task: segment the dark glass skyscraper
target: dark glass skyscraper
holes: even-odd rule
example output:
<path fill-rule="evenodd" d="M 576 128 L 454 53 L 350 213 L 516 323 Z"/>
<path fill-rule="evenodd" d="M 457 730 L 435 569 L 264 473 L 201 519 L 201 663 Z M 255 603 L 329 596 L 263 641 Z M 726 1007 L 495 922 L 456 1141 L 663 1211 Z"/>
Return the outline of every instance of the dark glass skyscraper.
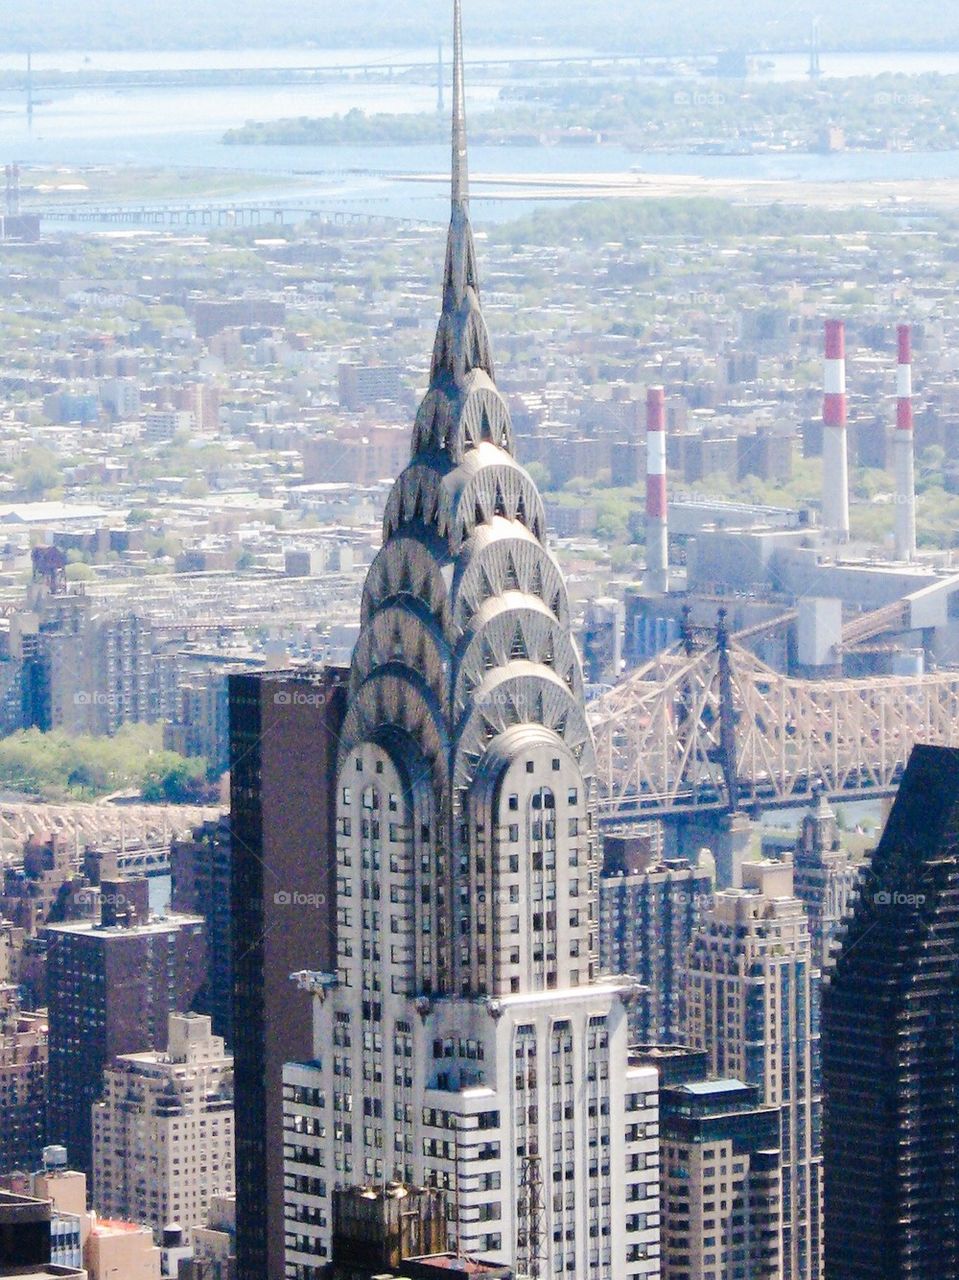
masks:
<path fill-rule="evenodd" d="M 309 1052 L 311 1044 L 310 1001 L 290 983 L 290 974 L 317 964 L 335 965 L 335 789 L 332 782 L 346 702 L 346 673 L 330 667 L 317 671 L 235 675 L 230 679 L 232 916 L 236 1132 L 237 1254 L 239 1280 L 280 1280 L 284 1274 L 282 1065 L 287 1059 Z"/>
<path fill-rule="evenodd" d="M 914 751 L 884 834 L 862 886 L 833 971 L 824 990 L 822 1016 L 824 1083 L 825 1228 L 827 1280 L 926 1280 L 959 1276 L 959 915 L 959 751 L 921 746 Z"/>

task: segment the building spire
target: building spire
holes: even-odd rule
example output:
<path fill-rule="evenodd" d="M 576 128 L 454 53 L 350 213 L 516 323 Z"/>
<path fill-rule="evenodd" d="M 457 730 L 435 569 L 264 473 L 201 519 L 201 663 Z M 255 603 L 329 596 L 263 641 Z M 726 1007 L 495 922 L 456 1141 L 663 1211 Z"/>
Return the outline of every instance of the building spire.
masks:
<path fill-rule="evenodd" d="M 464 387 L 467 376 L 477 369 L 485 372 L 492 381 L 494 375 L 489 340 L 481 312 L 475 250 L 469 215 L 467 147 L 462 20 L 462 0 L 454 0 L 454 34 L 451 189 L 452 205 L 444 278 L 443 308 L 434 349 L 430 386 Z"/>
<path fill-rule="evenodd" d="M 454 0 L 453 105 L 452 140 L 452 203 L 454 215 L 458 209 L 468 214 L 469 185 L 465 98 L 462 10 L 461 0 Z"/>

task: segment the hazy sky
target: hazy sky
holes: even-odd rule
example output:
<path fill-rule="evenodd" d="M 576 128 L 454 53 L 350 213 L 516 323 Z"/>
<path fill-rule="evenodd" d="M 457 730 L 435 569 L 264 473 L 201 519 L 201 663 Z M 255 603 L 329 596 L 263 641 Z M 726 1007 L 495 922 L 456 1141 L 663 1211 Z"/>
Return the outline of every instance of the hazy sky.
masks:
<path fill-rule="evenodd" d="M 828 0 L 684 0 L 490 0 L 464 0 L 468 38 L 483 42 L 544 40 L 633 49 L 643 47 L 670 49 L 792 45 L 806 38 L 813 14 L 821 13 L 824 43 L 847 46 L 959 45 L 959 4 L 946 0 Z M 358 0 L 348 5 L 339 0 L 126 0 L 19 0 L 3 5 L 0 48 L 126 48 L 206 46 L 264 46 L 297 43 L 378 45 L 389 41 L 427 43 L 448 26 L 451 0 Z"/>

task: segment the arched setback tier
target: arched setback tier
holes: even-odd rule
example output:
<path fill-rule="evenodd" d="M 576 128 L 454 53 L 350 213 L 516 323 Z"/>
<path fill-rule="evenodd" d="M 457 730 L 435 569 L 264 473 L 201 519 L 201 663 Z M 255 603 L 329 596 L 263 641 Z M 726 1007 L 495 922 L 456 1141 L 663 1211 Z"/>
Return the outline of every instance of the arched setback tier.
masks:
<path fill-rule="evenodd" d="M 337 801 L 337 940 L 339 981 L 349 987 L 360 977 L 363 1001 L 381 1005 L 392 996 L 447 991 L 452 977 L 445 970 L 443 935 L 446 928 L 449 863 L 438 814 L 430 764 L 413 736 L 391 728 L 350 747 L 340 758 Z"/>
<path fill-rule="evenodd" d="M 411 522 L 421 520 L 445 540 L 451 554 L 457 555 L 476 528 L 499 516 L 522 523 L 540 542 L 545 538 L 546 518 L 542 501 L 531 478 L 502 448 L 485 442 L 471 450 L 458 466 L 452 466 L 446 454 L 421 455 L 404 471 L 391 491 L 384 518 L 384 536 L 388 540 Z"/>
<path fill-rule="evenodd" d="M 486 441 L 503 449 L 511 455 L 515 454 L 515 440 L 507 405 L 486 372 L 477 368 L 468 375 L 462 388 L 451 386 L 447 378 L 429 390 L 418 411 L 413 434 L 412 457 L 435 451 L 446 452 L 454 464 L 460 463 L 469 450 Z"/>
<path fill-rule="evenodd" d="M 350 689 L 353 694 L 373 672 L 392 663 L 401 663 L 429 685 L 437 704 L 445 709 L 449 701 L 449 687 L 450 653 L 440 624 L 424 602 L 404 596 L 390 598 L 374 612 L 357 640 L 351 666 Z"/>
<path fill-rule="evenodd" d="M 399 732 L 401 741 L 408 739 L 416 746 L 416 757 L 424 760 L 424 771 L 429 777 L 435 793 L 437 812 L 442 815 L 444 795 L 448 785 L 449 741 L 443 709 L 424 677 L 401 663 L 391 663 L 374 671 L 352 695 L 341 733 L 341 747 L 338 760 L 338 776 L 343 774 L 345 756 L 363 742 L 384 740 L 384 734 Z"/>
<path fill-rule="evenodd" d="M 556 732 L 542 725 L 522 724 L 506 729 L 489 743 L 458 828 L 454 864 L 455 987 L 497 995 L 569 989 L 593 979 L 597 964 L 597 923 L 592 917 L 591 890 L 597 874 L 595 835 L 592 829 L 592 778 L 585 777 L 575 754 Z"/>
<path fill-rule="evenodd" d="M 550 669 L 556 673 L 579 702 L 584 696 L 581 664 L 568 633 L 540 599 L 515 591 L 508 591 L 501 596 L 488 600 L 474 614 L 469 628 L 460 639 L 454 657 L 455 680 L 452 701 L 452 717 L 454 722 L 461 717 L 468 701 L 492 671 L 516 660 L 527 660 Z"/>
<path fill-rule="evenodd" d="M 567 631 L 570 624 L 567 590 L 561 572 L 554 559 L 541 543 L 520 522 L 497 517 L 477 529 L 465 545 L 456 562 L 449 607 L 450 625 L 447 635 L 454 644 L 469 627 L 472 617 L 486 601 L 510 591 L 518 591 L 541 600 Z"/>
<path fill-rule="evenodd" d="M 584 776 L 592 780 L 595 776 L 595 749 L 584 709 L 557 674 L 540 665 L 519 659 L 491 672 L 477 691 L 463 718 L 454 731 L 453 796 L 454 820 L 462 813 L 468 791 L 479 772 L 492 742 L 500 734 L 516 726 L 541 727 L 554 733 L 566 745 Z"/>
<path fill-rule="evenodd" d="M 393 537 L 383 545 L 371 564 L 365 583 L 361 606 L 361 628 L 367 627 L 373 614 L 387 602 L 418 601 L 423 603 L 431 614 L 439 620 L 445 633 L 449 631 L 448 592 L 453 578 L 454 566 L 445 544 L 428 528 L 421 526 Z"/>

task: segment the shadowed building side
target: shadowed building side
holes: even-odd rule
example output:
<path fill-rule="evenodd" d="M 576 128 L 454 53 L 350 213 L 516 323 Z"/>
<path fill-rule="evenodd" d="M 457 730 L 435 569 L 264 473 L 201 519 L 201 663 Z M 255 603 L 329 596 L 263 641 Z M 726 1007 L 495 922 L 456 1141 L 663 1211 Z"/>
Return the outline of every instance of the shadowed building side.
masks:
<path fill-rule="evenodd" d="M 230 682 L 232 888 L 236 1128 L 237 1258 L 239 1280 L 282 1280 L 284 1273 L 282 1063 L 310 1051 L 310 1001 L 290 984 L 290 975 L 308 965 L 335 963 L 334 771 L 345 704 L 345 671 L 328 667 L 316 673 L 287 672 L 235 675 Z"/>
<path fill-rule="evenodd" d="M 914 751 L 882 839 L 864 879 L 833 970 L 824 987 L 822 1017 L 824 1091 L 826 1280 L 920 1280 L 959 1275 L 959 776 L 959 750 L 921 746 Z"/>

